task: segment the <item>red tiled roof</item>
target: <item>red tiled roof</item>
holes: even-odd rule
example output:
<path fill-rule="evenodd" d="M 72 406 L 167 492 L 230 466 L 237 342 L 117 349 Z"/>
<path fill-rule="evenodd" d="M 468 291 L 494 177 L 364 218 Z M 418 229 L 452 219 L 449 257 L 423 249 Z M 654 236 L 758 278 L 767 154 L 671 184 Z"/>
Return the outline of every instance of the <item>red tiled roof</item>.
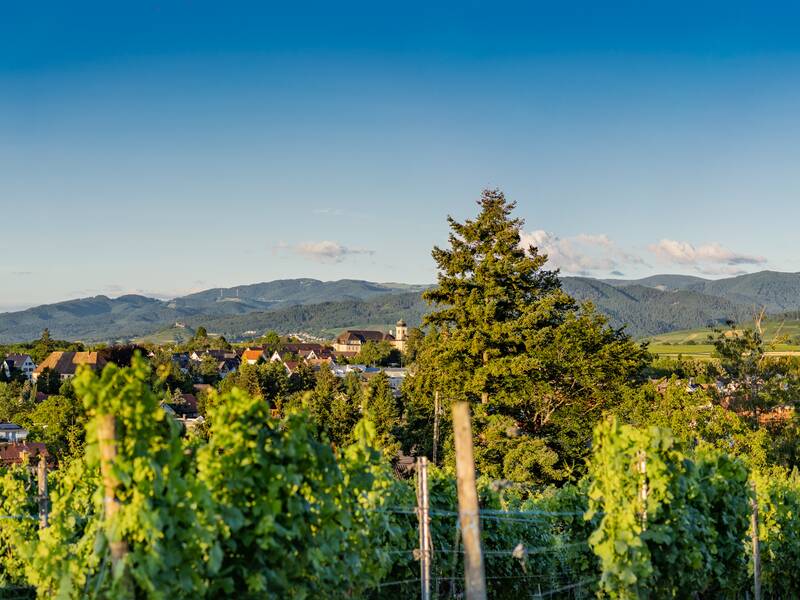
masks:
<path fill-rule="evenodd" d="M 246 361 L 252 360 L 256 361 L 262 358 L 264 355 L 262 350 L 251 349 L 245 351 L 242 356 L 242 359 Z"/>
<path fill-rule="evenodd" d="M 10 443 L 0 444 L 0 465 L 9 466 L 23 463 L 23 454 L 27 453 L 31 462 L 40 455 L 44 455 L 47 459 L 48 453 L 44 443 L 32 443 L 24 442 L 22 443 Z"/>

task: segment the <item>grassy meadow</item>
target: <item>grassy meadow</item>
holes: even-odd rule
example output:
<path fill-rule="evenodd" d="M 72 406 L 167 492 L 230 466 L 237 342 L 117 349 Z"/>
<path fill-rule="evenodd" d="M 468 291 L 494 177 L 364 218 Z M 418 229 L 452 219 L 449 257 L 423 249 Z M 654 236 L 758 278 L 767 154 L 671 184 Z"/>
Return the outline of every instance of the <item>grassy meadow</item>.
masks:
<path fill-rule="evenodd" d="M 714 333 L 710 327 L 672 332 L 648 338 L 650 352 L 657 355 L 675 357 L 679 355 L 701 359 L 711 359 L 715 348 L 708 338 Z M 769 354 L 782 355 L 800 355 L 800 319 L 768 319 L 762 325 L 765 339 L 769 345 Z M 753 323 L 747 323 L 745 327 L 752 327 Z"/>

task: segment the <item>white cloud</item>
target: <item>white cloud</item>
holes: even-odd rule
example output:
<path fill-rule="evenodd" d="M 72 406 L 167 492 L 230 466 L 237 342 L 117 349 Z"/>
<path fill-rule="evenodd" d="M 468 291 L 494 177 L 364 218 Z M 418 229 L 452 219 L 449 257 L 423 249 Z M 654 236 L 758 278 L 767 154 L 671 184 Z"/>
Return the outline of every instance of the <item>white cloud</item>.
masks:
<path fill-rule="evenodd" d="M 543 230 L 521 233 L 521 245 L 526 248 L 532 245 L 548 256 L 548 265 L 553 268 L 559 268 L 563 273 L 582 275 L 592 275 L 595 271 L 621 273 L 620 269 L 627 265 L 640 265 L 645 264 L 641 258 L 620 248 L 605 234 L 581 234 L 571 237 L 562 238 Z"/>
<path fill-rule="evenodd" d="M 341 262 L 350 256 L 359 255 L 371 255 L 375 252 L 368 249 L 347 247 L 337 242 L 326 240 L 313 242 L 303 242 L 291 247 L 285 244 L 279 245 L 279 248 L 287 248 L 297 254 L 322 262 L 332 262 L 336 263 Z"/>
<path fill-rule="evenodd" d="M 729 268 L 744 265 L 764 264 L 768 261 L 765 257 L 745 254 L 735 252 L 715 242 L 696 246 L 690 243 L 667 239 L 662 239 L 658 243 L 650 245 L 648 249 L 664 262 L 682 265 L 690 265 L 705 273 L 712 274 L 726 274 L 741 273 L 740 269 Z"/>

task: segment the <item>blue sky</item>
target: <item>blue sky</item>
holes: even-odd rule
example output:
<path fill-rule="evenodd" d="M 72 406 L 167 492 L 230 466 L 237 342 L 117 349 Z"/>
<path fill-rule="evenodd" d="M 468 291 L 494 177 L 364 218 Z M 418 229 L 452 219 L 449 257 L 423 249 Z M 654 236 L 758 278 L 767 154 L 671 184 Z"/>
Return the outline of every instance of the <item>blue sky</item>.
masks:
<path fill-rule="evenodd" d="M 436 279 L 429 249 L 447 238 L 445 216 L 469 217 L 482 187 L 500 187 L 517 202 L 528 240 L 542 246 L 564 273 L 636 277 L 663 271 L 718 276 L 766 269 L 800 271 L 796 231 L 800 216 L 800 8 L 778 3 L 574 3 L 430 2 L 384 3 L 140 2 L 6 3 L 0 21 L 0 310 L 88 295 L 134 293 L 171 296 L 199 289 L 291 277 L 354 278 L 425 283 Z"/>

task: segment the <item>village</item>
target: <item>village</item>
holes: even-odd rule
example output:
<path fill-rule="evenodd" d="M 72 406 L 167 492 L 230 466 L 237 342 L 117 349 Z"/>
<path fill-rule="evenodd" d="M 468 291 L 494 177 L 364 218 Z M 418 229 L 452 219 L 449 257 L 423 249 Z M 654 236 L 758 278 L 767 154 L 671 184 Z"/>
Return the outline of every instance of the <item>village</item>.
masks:
<path fill-rule="evenodd" d="M 282 339 L 272 349 L 266 345 L 252 344 L 229 345 L 226 349 L 208 347 L 169 353 L 170 360 L 177 370 L 192 380 L 192 391 L 177 392 L 162 403 L 162 408 L 184 427 L 190 429 L 204 421 L 198 406 L 198 397 L 211 391 L 214 387 L 209 381 L 220 382 L 240 371 L 243 365 L 253 366 L 271 363 L 282 366 L 287 378 L 299 377 L 301 372 L 316 373 L 325 369 L 341 380 L 350 375 L 365 384 L 378 375 L 385 376 L 393 395 L 398 398 L 408 371 L 402 362 L 408 343 L 408 325 L 401 318 L 392 331 L 346 329 L 328 343 L 304 342 L 292 338 Z M 81 368 L 87 368 L 99 373 L 111 361 L 126 367 L 136 349 L 153 364 L 162 348 L 126 348 L 120 353 L 114 346 L 95 350 L 79 351 L 56 350 L 37 364 L 30 354 L 9 353 L 0 362 L 0 381 L 22 380 L 30 387 L 36 402 L 43 402 L 50 394 L 38 388 L 53 390 L 72 379 Z M 16 423 L 0 422 L 0 466 L 14 465 L 39 456 L 49 457 L 45 443 L 28 441 L 29 430 Z M 389 361 L 358 362 L 369 349 L 379 347 L 392 350 Z M 205 338 L 212 342 L 218 338 L 210 335 Z M 207 377 L 210 370 L 215 376 Z"/>

